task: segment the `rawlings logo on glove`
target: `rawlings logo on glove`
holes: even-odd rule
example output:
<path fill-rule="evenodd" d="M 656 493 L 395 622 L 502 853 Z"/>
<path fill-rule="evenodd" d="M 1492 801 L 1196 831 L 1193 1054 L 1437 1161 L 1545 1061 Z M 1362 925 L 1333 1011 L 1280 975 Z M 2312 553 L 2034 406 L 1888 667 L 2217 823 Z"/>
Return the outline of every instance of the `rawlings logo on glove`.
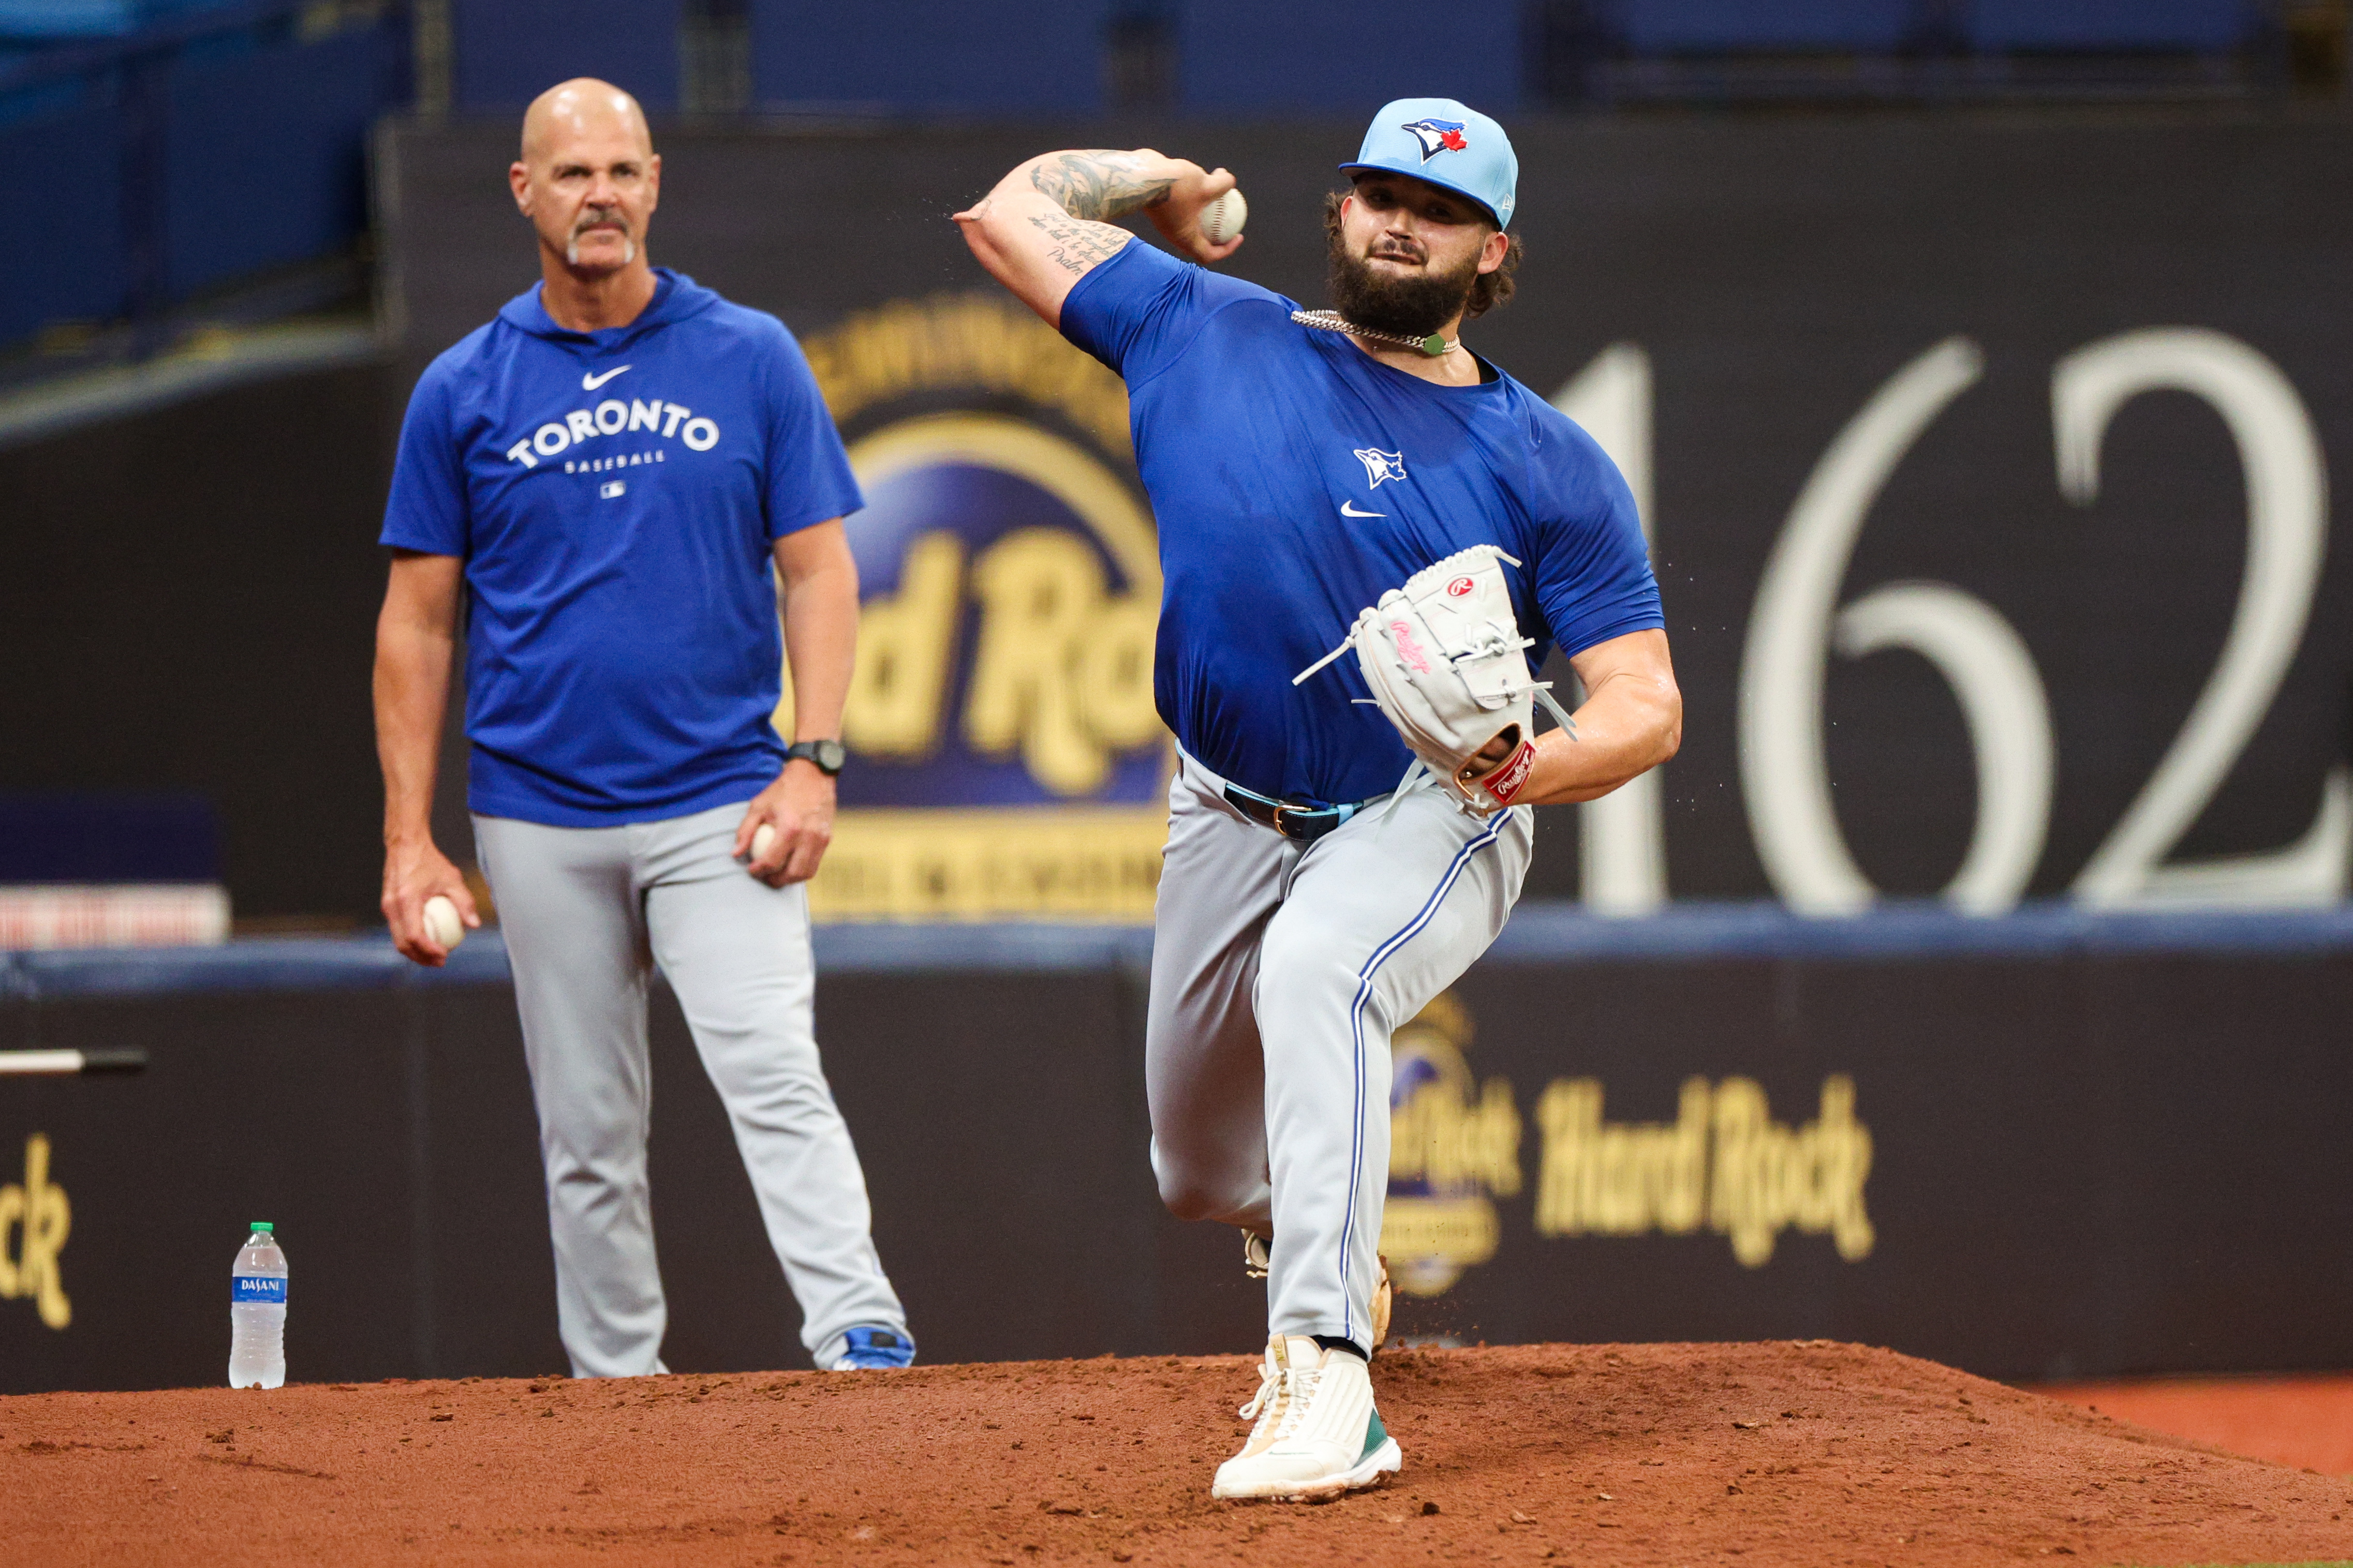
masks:
<path fill-rule="evenodd" d="M 1399 794 L 1424 767 L 1467 809 L 1483 815 L 1505 808 L 1524 791 L 1534 765 L 1533 703 L 1540 700 L 1573 737 L 1574 724 L 1543 684 L 1531 679 L 1524 652 L 1534 641 L 1520 635 L 1500 563 L 1520 563 L 1493 545 L 1479 545 L 1427 566 L 1362 613 L 1342 644 L 1293 679 L 1297 686 L 1353 647 L 1373 698 L 1418 758 L 1398 790 Z M 1500 738 L 1507 749 L 1503 761 L 1476 773 L 1477 759 Z"/>

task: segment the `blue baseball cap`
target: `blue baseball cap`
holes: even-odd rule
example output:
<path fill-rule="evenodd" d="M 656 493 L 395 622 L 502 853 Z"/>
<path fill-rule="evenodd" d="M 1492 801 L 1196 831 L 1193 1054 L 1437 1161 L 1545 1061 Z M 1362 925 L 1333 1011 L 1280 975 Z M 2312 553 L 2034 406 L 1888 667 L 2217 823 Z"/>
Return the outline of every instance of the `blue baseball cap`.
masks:
<path fill-rule="evenodd" d="M 1356 160 L 1338 166 L 1343 173 L 1356 174 L 1377 170 L 1406 174 L 1465 195 L 1487 208 L 1500 227 L 1508 226 L 1515 204 L 1517 160 L 1500 123 L 1451 98 L 1415 98 L 1390 101 L 1373 118 Z"/>

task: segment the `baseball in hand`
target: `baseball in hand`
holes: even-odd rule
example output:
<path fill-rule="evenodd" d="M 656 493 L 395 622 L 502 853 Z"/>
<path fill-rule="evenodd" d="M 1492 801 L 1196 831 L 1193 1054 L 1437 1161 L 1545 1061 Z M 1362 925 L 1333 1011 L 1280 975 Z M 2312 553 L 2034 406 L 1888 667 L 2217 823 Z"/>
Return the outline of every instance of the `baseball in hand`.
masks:
<path fill-rule="evenodd" d="M 466 932 L 462 921 L 452 900 L 445 895 L 436 895 L 426 900 L 422 911 L 422 921 L 425 932 L 429 939 L 446 951 L 454 951 L 464 939 Z"/>
<path fill-rule="evenodd" d="M 1237 186 L 1202 207 L 1198 221 L 1200 233 L 1211 245 L 1221 245 L 1241 234 L 1247 216 L 1247 203 Z"/>
<path fill-rule="evenodd" d="M 755 830 L 751 846 L 752 859 L 755 863 L 765 859 L 776 842 L 777 835 L 774 826 L 763 822 Z"/>

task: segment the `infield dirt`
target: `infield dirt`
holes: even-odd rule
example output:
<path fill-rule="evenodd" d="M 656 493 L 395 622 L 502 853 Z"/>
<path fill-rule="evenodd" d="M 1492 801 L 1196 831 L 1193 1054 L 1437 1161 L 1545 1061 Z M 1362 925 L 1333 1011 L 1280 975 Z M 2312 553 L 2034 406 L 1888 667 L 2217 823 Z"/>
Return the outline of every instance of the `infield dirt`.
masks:
<path fill-rule="evenodd" d="M 1242 1436 L 1234 1410 L 1256 1386 L 1252 1358 L 1196 1357 L 948 1366 L 860 1374 L 764 1373 L 601 1382 L 482 1380 L 15 1396 L 0 1400 L 0 1558 L 11 1563 L 556 1563 L 589 1559 L 670 1563 L 1737 1563 L 1743 1568 L 2003 1563 L 2046 1557 L 2091 1564 L 2279 1562 L 2353 1554 L 2353 1482 L 2221 1453 L 1889 1352 L 1810 1342 L 1735 1345 L 1540 1346 L 1385 1352 L 1374 1365 L 1384 1415 L 1407 1456 L 1402 1477 L 1327 1506 L 1225 1504 L 1207 1496 L 1210 1472 Z"/>

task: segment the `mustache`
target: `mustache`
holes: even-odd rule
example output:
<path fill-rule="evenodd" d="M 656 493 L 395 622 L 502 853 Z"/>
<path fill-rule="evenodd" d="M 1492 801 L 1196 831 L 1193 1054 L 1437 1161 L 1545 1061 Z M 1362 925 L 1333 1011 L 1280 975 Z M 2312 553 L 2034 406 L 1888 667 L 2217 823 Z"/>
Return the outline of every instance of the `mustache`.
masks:
<path fill-rule="evenodd" d="M 1417 242 L 1404 236 L 1388 236 L 1366 252 L 1366 260 L 1387 258 L 1397 259 L 1418 263 L 1427 263 L 1427 250 Z"/>
<path fill-rule="evenodd" d="M 623 266 L 633 264 L 637 258 L 638 247 L 626 222 L 610 214 L 586 215 L 576 224 L 565 248 L 566 261 L 573 266 L 579 266 L 582 237 L 596 228 L 608 228 L 617 231 L 624 242 Z"/>

